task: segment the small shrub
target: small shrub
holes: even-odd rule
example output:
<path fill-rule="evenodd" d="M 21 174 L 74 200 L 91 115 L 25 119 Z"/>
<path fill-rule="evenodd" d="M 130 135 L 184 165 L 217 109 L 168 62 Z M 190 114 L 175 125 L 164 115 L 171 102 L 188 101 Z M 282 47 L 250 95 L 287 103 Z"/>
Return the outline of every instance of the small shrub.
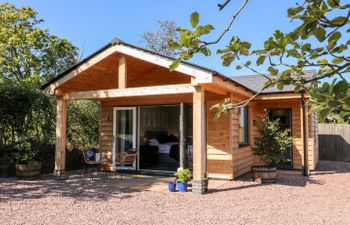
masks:
<path fill-rule="evenodd" d="M 262 123 L 258 127 L 259 136 L 256 137 L 254 141 L 255 146 L 251 148 L 254 155 L 259 157 L 265 162 L 267 166 L 273 166 L 282 162 L 286 161 L 286 151 L 288 147 L 292 144 L 292 139 L 289 133 L 291 131 L 288 129 L 281 130 L 278 120 L 270 120 L 268 117 L 264 117 Z"/>

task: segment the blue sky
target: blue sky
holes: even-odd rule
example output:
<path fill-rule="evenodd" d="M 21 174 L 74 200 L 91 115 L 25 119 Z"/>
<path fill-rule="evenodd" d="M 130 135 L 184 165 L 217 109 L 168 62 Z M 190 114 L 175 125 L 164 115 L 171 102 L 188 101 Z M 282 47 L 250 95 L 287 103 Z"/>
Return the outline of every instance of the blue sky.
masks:
<path fill-rule="evenodd" d="M 179 0 L 175 1 L 159 0 L 129 0 L 125 1 L 117 0 L 101 0 L 97 1 L 89 0 L 52 0 L 48 1 L 38 0 L 12 0 L 8 2 L 14 4 L 18 7 L 28 5 L 33 8 L 38 12 L 38 17 L 45 20 L 41 27 L 47 28 L 53 34 L 67 39 L 82 50 L 85 57 L 100 48 L 116 37 L 133 44 L 140 45 L 140 35 L 145 31 L 154 28 L 156 24 L 155 20 L 173 20 L 180 26 L 184 26 L 189 27 L 189 16 L 194 11 L 198 11 L 201 16 L 200 23 L 205 24 L 209 23 L 213 24 L 216 28 L 212 35 L 208 36 L 208 40 L 216 38 L 226 25 L 233 13 L 239 6 L 242 1 L 235 0 L 226 8 L 222 11 L 218 10 L 217 4 L 226 0 L 211 0 L 207 1 L 189 0 Z M 221 44 L 213 48 L 213 50 L 224 47 L 233 35 L 238 35 L 243 40 L 249 41 L 256 46 L 262 46 L 263 42 L 277 29 L 284 31 L 289 31 L 296 25 L 290 23 L 290 19 L 286 17 L 287 9 L 295 5 L 295 0 L 286 1 L 268 0 L 252 0 L 238 18 L 229 33 L 223 40 Z M 214 54 L 210 58 L 206 57 L 196 56 L 192 62 L 209 67 L 229 76 L 235 75 L 252 74 L 252 72 L 247 70 L 236 71 L 234 66 L 228 67 L 222 67 L 220 58 Z"/>

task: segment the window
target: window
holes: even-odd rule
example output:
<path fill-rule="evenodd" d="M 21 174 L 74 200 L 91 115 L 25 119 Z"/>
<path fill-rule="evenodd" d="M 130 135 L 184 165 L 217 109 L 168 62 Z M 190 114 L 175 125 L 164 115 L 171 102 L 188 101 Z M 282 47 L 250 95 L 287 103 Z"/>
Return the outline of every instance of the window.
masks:
<path fill-rule="evenodd" d="M 248 113 L 248 107 L 241 107 L 239 113 L 240 113 L 239 134 L 239 143 L 241 146 L 244 145 L 248 145 L 249 143 L 249 130 Z"/>

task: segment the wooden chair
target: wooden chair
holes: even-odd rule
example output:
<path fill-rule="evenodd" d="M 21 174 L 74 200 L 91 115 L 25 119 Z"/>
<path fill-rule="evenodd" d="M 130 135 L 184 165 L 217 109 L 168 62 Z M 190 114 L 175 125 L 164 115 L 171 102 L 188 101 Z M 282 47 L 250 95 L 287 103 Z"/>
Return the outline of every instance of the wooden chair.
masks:
<path fill-rule="evenodd" d="M 116 158 L 115 165 L 116 167 L 133 167 L 134 163 L 136 163 L 137 157 L 138 159 L 139 150 L 137 149 L 132 149 L 134 150 L 130 153 L 118 154 Z M 121 178 L 122 181 L 123 172 L 123 168 L 121 168 L 120 172 Z M 115 171 L 115 178 L 117 173 L 117 168 Z M 137 176 L 136 177 L 137 179 Z"/>

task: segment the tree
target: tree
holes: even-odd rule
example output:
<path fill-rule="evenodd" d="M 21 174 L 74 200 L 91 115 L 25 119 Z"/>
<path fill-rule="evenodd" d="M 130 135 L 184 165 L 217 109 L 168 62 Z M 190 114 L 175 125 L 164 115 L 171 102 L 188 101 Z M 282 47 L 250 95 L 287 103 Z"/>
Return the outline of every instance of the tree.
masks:
<path fill-rule="evenodd" d="M 141 35 L 141 42 L 145 43 L 146 44 L 146 48 L 158 53 L 168 56 L 175 56 L 175 50 L 171 48 L 169 48 L 168 43 L 171 40 L 179 41 L 179 34 L 180 33 L 176 32 L 177 26 L 175 22 L 173 21 L 169 21 L 165 20 L 163 21 L 156 21 L 157 23 L 157 27 L 154 31 L 150 30 L 145 32 Z"/>
<path fill-rule="evenodd" d="M 56 104 L 55 99 L 45 96 L 39 89 L 41 85 L 64 71 L 77 62 L 78 49 L 67 40 L 50 34 L 48 30 L 38 27 L 45 21 L 37 18 L 37 12 L 28 7 L 17 8 L 7 3 L 2 3 L 0 7 L 0 158 L 6 156 L 19 161 L 27 161 L 33 158 L 38 153 L 45 154 L 45 160 L 53 155 L 53 146 L 55 139 L 55 112 Z M 68 136 L 68 146 L 78 146 L 82 148 L 89 144 L 94 145 L 98 144 L 98 103 L 72 103 L 70 108 Z"/>
<path fill-rule="evenodd" d="M 28 83 L 37 86 L 42 84 L 65 70 L 76 62 L 77 54 L 77 48 L 73 46 L 70 42 L 65 39 L 49 34 L 48 29 L 42 29 L 38 26 L 43 23 L 43 20 L 37 18 L 37 12 L 28 7 L 17 8 L 13 5 L 4 2 L 0 7 L 0 82 L 4 80 L 10 80 L 15 82 Z"/>
<path fill-rule="evenodd" d="M 267 82 L 262 90 L 275 85 L 282 90 L 285 85 L 294 85 L 296 92 L 300 91 L 309 93 L 311 97 L 309 104 L 315 106 L 311 111 L 319 112 L 319 116 L 322 121 L 331 113 L 336 110 L 344 117 L 350 116 L 350 91 L 346 76 L 350 72 L 349 31 L 350 4 L 343 4 L 338 0 L 306 0 L 296 6 L 288 9 L 287 15 L 295 25 L 295 29 L 286 34 L 277 29 L 270 38 L 266 40 L 263 49 L 253 49 L 250 42 L 241 40 L 238 36 L 233 36 L 225 48 L 217 50 L 217 54 L 221 57 L 223 66 L 230 66 L 232 62 L 237 61 L 241 64 L 236 69 L 244 67 L 267 78 Z M 168 43 L 171 48 L 177 50 L 179 57 L 168 68 L 173 71 L 179 64 L 181 60 L 189 60 L 196 54 L 200 53 L 206 56 L 212 55 L 209 47 L 220 42 L 223 36 L 227 34 L 235 20 L 248 4 L 248 0 L 243 0 L 241 6 L 233 15 L 227 26 L 215 40 L 205 40 L 205 35 L 209 34 L 215 27 L 211 24 L 199 25 L 200 17 L 198 12 L 193 12 L 190 18 L 191 29 L 179 28 L 180 41 L 172 40 Z M 219 114 L 237 107 L 247 104 L 251 99 L 235 104 L 226 101 L 216 106 Z M 251 60 L 245 60 L 246 58 L 253 59 L 257 67 L 264 64 L 269 64 L 268 76 L 254 68 Z M 307 68 L 317 69 L 312 77 L 304 76 Z M 220 11 L 227 7 L 232 0 L 226 0 L 223 4 L 219 4 Z M 312 84 L 318 81 L 324 81 L 322 86 L 315 88 Z M 332 82 L 325 82 L 323 78 L 333 78 Z"/>

